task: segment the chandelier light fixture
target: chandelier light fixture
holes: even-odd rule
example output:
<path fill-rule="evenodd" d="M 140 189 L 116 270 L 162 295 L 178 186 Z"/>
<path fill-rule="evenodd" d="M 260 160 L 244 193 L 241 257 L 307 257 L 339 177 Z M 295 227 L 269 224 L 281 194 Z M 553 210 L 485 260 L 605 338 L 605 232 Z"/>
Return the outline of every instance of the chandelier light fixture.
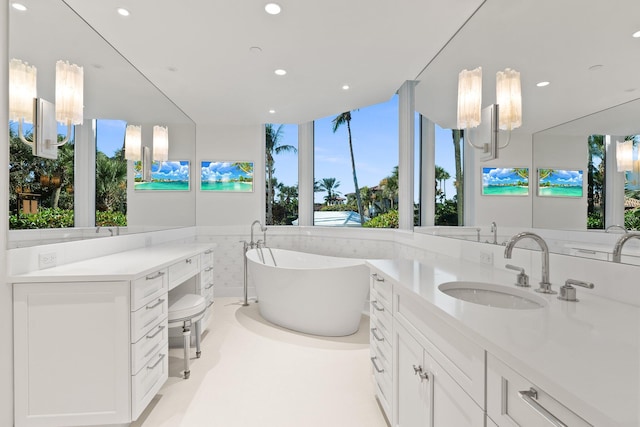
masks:
<path fill-rule="evenodd" d="M 141 126 L 137 125 L 127 125 L 125 132 L 125 158 L 128 160 L 137 161 L 141 161 L 141 151 L 142 147 L 141 138 Z"/>
<path fill-rule="evenodd" d="M 168 161 L 168 128 L 164 126 L 157 125 L 153 127 L 153 161 Z"/>

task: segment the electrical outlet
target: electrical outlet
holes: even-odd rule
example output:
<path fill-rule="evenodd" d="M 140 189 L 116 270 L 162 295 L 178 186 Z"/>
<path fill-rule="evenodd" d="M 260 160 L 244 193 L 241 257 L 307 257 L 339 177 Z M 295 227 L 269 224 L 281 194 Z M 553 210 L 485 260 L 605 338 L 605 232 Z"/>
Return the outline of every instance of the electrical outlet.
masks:
<path fill-rule="evenodd" d="M 491 252 L 480 251 L 480 257 L 479 255 L 480 263 L 484 264 L 493 265 L 493 253 Z"/>
<path fill-rule="evenodd" d="M 55 267 L 57 263 L 57 255 L 54 251 L 49 253 L 43 253 L 39 254 L 39 269 L 43 269 L 48 268 Z"/>

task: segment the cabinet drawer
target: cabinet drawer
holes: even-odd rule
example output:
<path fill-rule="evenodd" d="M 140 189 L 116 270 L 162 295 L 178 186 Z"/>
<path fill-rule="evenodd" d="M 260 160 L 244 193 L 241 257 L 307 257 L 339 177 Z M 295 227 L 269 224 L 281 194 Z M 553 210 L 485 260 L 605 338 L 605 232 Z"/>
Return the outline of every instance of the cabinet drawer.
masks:
<path fill-rule="evenodd" d="M 391 283 L 382 273 L 378 272 L 373 272 L 370 277 L 371 277 L 371 288 L 377 292 L 379 300 L 390 307 L 392 306 L 392 287 Z"/>
<path fill-rule="evenodd" d="M 131 342 L 134 343 L 143 337 L 153 325 L 157 323 L 164 318 L 167 318 L 168 310 L 168 298 L 166 293 L 160 296 L 146 305 L 131 313 Z"/>
<path fill-rule="evenodd" d="M 168 378 L 168 347 L 166 344 L 161 350 L 157 352 L 145 366 L 137 374 L 132 376 L 132 419 L 136 420 Z"/>
<path fill-rule="evenodd" d="M 370 319 L 370 345 L 376 345 L 387 355 L 391 355 L 392 341 L 392 337 L 391 330 L 386 329 L 376 322 L 376 319 Z"/>
<path fill-rule="evenodd" d="M 213 283 L 210 283 L 201 291 L 201 295 L 205 298 L 207 303 L 207 307 L 209 307 L 213 304 L 214 298 L 214 288 Z"/>
<path fill-rule="evenodd" d="M 210 287 L 208 286 L 213 286 L 213 266 L 207 266 L 209 267 L 204 267 L 202 271 L 200 273 L 200 288 L 201 290 Z"/>
<path fill-rule="evenodd" d="M 387 360 L 381 353 L 377 352 L 375 348 L 372 347 L 370 351 L 370 357 L 375 381 L 380 392 L 386 401 L 391 403 L 392 395 L 392 379 L 391 372 L 392 367 L 391 360 Z"/>
<path fill-rule="evenodd" d="M 208 249 L 201 253 L 200 260 L 201 264 L 200 264 L 203 269 L 207 268 L 205 267 L 213 266 L 214 261 L 213 254 L 213 249 Z"/>
<path fill-rule="evenodd" d="M 200 259 L 200 255 L 196 255 L 173 264 L 168 267 L 169 285 L 170 290 L 197 274 L 200 270 L 199 263 Z"/>
<path fill-rule="evenodd" d="M 134 311 L 154 300 L 160 295 L 167 292 L 168 285 L 166 270 L 160 270 L 149 274 L 137 279 L 133 282 L 131 290 L 132 306 L 132 311 Z"/>
<path fill-rule="evenodd" d="M 391 306 L 386 304 L 383 299 L 380 299 L 379 295 L 375 289 L 370 289 L 370 318 L 375 319 L 376 323 L 383 327 L 383 326 L 390 331 L 393 320 L 392 317 Z"/>
<path fill-rule="evenodd" d="M 487 357 L 487 415 L 500 426 L 519 426 L 523 427 L 545 425 L 563 425 L 552 423 L 558 420 L 568 426 L 577 427 L 592 426 L 574 412 L 555 399 L 533 383 L 519 374 L 490 353 Z"/>
<path fill-rule="evenodd" d="M 430 311 L 424 306 L 417 302 L 415 296 L 410 296 L 411 294 L 397 293 L 395 302 L 396 318 L 406 327 L 410 324 L 424 339 L 420 340 L 422 345 L 449 374 L 475 401 L 479 405 L 484 409 L 485 395 L 485 353 L 484 349 Z"/>
<path fill-rule="evenodd" d="M 158 324 L 153 326 L 146 334 L 131 346 L 131 353 L 132 373 L 135 374 L 148 363 L 155 353 L 166 345 L 168 338 L 167 327 L 168 325 L 167 318 L 163 318 Z"/>

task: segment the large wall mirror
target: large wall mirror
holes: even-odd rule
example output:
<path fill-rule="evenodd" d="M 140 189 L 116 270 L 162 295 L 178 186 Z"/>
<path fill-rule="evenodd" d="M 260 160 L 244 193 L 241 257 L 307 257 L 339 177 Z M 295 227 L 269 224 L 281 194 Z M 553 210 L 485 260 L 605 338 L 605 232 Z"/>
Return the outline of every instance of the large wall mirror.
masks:
<path fill-rule="evenodd" d="M 116 185 L 124 200 L 126 215 L 126 226 L 116 231 L 130 233 L 195 225 L 195 194 L 193 172 L 195 156 L 195 123 L 64 2 L 60 0 L 43 1 L 25 0 L 26 11 L 10 8 L 9 56 L 23 61 L 37 68 L 37 96 L 55 103 L 55 65 L 59 59 L 84 67 L 84 120 L 82 125 L 75 127 L 73 147 L 60 149 L 56 167 L 46 170 L 39 166 L 10 176 L 12 214 L 27 214 L 38 209 L 42 199 L 56 197 L 56 205 L 64 203 L 72 209 L 71 224 L 85 228 L 84 233 L 75 233 L 67 227 L 66 234 L 57 233 L 53 239 L 60 241 L 60 235 L 71 235 L 75 238 L 86 238 L 116 234 L 114 230 L 106 227 L 94 233 L 87 229 L 97 223 L 93 217 L 93 205 L 98 212 L 115 209 L 99 196 L 106 186 L 115 184 L 115 179 L 107 178 L 111 172 L 125 178 Z M 191 164 L 191 175 L 187 174 L 187 189 L 146 191 L 138 190 L 134 183 L 137 172 L 133 161 L 124 161 L 124 169 L 114 172 L 99 162 L 106 157 L 116 157 L 116 151 L 123 149 L 125 124 L 141 125 L 142 131 L 142 145 L 152 150 L 152 131 L 154 124 L 169 128 L 169 161 L 174 161 L 183 166 Z M 9 247 L 18 247 L 30 230 L 10 231 Z M 30 153 L 30 148 L 20 142 L 15 149 Z M 75 181 L 68 176 L 70 168 L 74 168 Z M 95 175 L 95 168 L 98 174 L 94 189 L 91 175 Z M 48 243 L 40 238 L 33 241 L 39 244 Z M 110 127 L 116 128 L 114 132 L 108 133 Z M 12 124 L 12 137 L 16 127 Z"/>
<path fill-rule="evenodd" d="M 521 72 L 523 125 L 514 131 L 511 145 L 499 153 L 499 159 L 485 163 L 475 160 L 465 172 L 465 181 L 470 175 L 479 181 L 483 167 L 529 168 L 531 179 L 535 180 L 526 197 L 492 198 L 490 203 L 485 203 L 489 198 L 480 194 L 479 186 L 475 187 L 476 222 L 470 225 L 488 225 L 495 215 L 513 227 L 582 231 L 580 240 L 590 240 L 583 235 L 590 234 L 595 243 L 604 231 L 586 231 L 587 196 L 577 199 L 541 197 L 537 194 L 538 168 L 583 169 L 586 193 L 589 162 L 588 137 L 593 134 L 623 137 L 640 133 L 640 82 L 637 71 L 640 67 L 640 38 L 633 36 L 640 28 L 634 18 L 640 14 L 640 3 L 632 0 L 622 0 L 612 7 L 600 3 L 571 0 L 559 3 L 551 0 L 535 1 L 487 0 L 421 73 L 416 91 L 416 107 L 419 112 L 442 128 L 456 128 L 457 83 L 459 71 L 481 66 L 483 70 L 483 107 L 495 102 L 495 72 L 511 67 Z M 605 245 L 610 251 L 614 245 L 608 240 Z M 542 88 L 537 84 L 545 81 L 550 83 Z M 507 213 L 501 217 L 496 212 Z"/>

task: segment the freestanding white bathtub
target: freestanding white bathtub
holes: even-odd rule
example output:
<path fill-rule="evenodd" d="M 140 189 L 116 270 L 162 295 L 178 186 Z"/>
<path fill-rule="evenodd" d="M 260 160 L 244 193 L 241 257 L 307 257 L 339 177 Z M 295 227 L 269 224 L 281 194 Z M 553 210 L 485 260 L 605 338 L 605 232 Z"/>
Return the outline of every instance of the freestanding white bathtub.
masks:
<path fill-rule="evenodd" d="M 249 250 L 246 255 L 248 271 L 256 289 L 260 314 L 267 320 L 282 327 L 309 334 L 325 336 L 346 336 L 357 332 L 369 288 L 368 269 L 362 259 L 354 259 L 324 256 L 280 249 L 265 248 Z"/>

